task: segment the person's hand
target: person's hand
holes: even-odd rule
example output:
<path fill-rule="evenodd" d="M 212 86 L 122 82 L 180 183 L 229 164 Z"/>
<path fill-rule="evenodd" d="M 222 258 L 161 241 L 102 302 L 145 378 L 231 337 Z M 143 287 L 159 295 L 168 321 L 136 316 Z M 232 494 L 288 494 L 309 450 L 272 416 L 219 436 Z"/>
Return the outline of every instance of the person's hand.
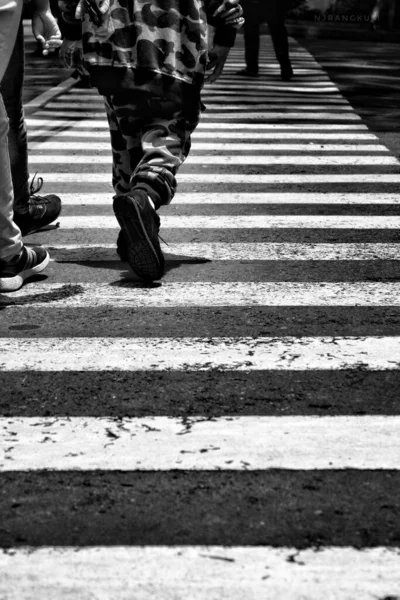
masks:
<path fill-rule="evenodd" d="M 32 18 L 32 30 L 37 42 L 42 46 L 42 54 L 45 56 L 56 51 L 62 44 L 61 34 L 55 18 L 49 10 L 45 10 L 43 11 L 34 11 Z"/>
<path fill-rule="evenodd" d="M 221 75 L 225 64 L 229 54 L 230 48 L 225 46 L 214 45 L 209 54 L 209 60 L 206 67 L 206 70 L 211 70 L 212 68 L 212 72 L 206 79 L 206 83 L 212 83 L 216 81 Z"/>
<path fill-rule="evenodd" d="M 243 17 L 243 10 L 239 2 L 241 0 L 225 0 L 218 8 L 213 15 L 213 17 L 217 17 L 223 21 L 224 21 L 224 25 L 229 25 L 234 27 L 238 29 L 243 25 L 245 21 Z"/>
<path fill-rule="evenodd" d="M 89 18 L 96 26 L 100 26 L 102 22 L 104 16 L 110 8 L 110 0 L 79 0 L 75 13 L 75 18 L 78 20 L 83 20 L 85 14 L 87 13 Z"/>
<path fill-rule="evenodd" d="M 60 58 L 63 66 L 67 69 L 71 69 L 73 68 L 78 69 L 82 67 L 83 59 L 82 40 L 70 40 L 64 39 L 60 51 Z"/>

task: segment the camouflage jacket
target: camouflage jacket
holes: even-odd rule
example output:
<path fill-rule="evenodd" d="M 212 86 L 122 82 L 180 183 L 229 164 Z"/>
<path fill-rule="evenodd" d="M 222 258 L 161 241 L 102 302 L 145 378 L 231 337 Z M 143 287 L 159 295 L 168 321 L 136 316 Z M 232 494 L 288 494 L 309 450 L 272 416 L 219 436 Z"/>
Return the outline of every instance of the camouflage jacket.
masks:
<path fill-rule="evenodd" d="M 138 85 L 152 88 L 157 80 L 172 79 L 201 88 L 204 80 L 208 51 L 208 24 L 215 27 L 214 43 L 228 47 L 233 46 L 237 30 L 214 19 L 212 15 L 223 0 L 111 0 L 110 7 L 99 26 L 93 23 L 87 12 L 79 25 L 78 36 L 82 36 L 84 63 L 92 78 L 92 83 L 104 93 L 111 90 L 131 88 Z M 73 23 L 77 0 L 61 0 L 60 5 L 64 19 L 68 23 Z"/>

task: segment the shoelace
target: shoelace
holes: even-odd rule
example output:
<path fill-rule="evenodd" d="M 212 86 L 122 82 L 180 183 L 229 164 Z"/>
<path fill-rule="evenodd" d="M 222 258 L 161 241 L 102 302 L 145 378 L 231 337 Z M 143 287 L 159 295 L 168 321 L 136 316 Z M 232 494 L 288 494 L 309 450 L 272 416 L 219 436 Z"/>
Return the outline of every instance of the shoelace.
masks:
<path fill-rule="evenodd" d="M 38 172 L 35 172 L 32 181 L 30 185 L 30 196 L 29 203 L 32 204 L 40 203 L 41 204 L 49 204 L 51 200 L 48 198 L 40 196 L 36 196 L 43 186 L 43 177 L 36 177 Z M 35 178 L 36 180 L 36 188 L 35 185 Z"/>
<path fill-rule="evenodd" d="M 37 172 L 35 172 L 32 181 L 30 185 L 30 196 L 36 197 L 35 196 L 41 189 L 43 185 L 43 178 L 39 177 L 37 177 L 37 182 L 35 188 L 35 181 L 37 174 Z"/>

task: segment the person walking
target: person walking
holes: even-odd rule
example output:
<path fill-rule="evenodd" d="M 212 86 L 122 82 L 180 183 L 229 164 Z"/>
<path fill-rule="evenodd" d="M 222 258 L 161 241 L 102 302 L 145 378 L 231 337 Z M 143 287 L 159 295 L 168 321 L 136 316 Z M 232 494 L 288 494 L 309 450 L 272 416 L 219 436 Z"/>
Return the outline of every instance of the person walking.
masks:
<path fill-rule="evenodd" d="M 242 10 L 237 0 L 229 3 L 217 0 L 81 0 L 78 5 L 72 0 L 61 0 L 60 8 L 65 19 L 71 26 L 75 18 L 83 20 L 77 24 L 75 40 L 81 40 L 84 65 L 90 75 L 92 84 L 104 97 L 111 137 L 113 160 L 114 211 L 121 229 L 117 242 L 117 250 L 122 260 L 126 260 L 134 272 L 143 280 L 151 281 L 161 278 L 164 273 L 164 259 L 159 240 L 160 219 L 156 210 L 170 203 L 176 191 L 176 173 L 188 155 L 191 144 L 191 136 L 199 121 L 201 109 L 200 93 L 205 80 L 213 83 L 221 74 L 230 49 L 234 43 L 237 29 L 242 23 Z M 61 53 L 67 67 L 76 66 L 80 42 L 64 41 Z M 216 27 L 212 47 L 208 52 L 208 23 Z M 211 71 L 207 79 L 206 70 Z"/>
<path fill-rule="evenodd" d="M 370 20 L 371 29 L 374 30 L 377 28 L 377 25 L 380 20 L 380 15 L 386 4 L 387 10 L 387 27 L 390 31 L 394 29 L 395 16 L 396 8 L 396 0 L 377 0 L 373 8 L 371 13 Z"/>
<path fill-rule="evenodd" d="M 31 233 L 53 222 L 59 215 L 61 211 L 61 201 L 59 197 L 53 194 L 43 196 L 39 194 L 44 180 L 34 177 L 29 185 L 27 133 L 22 102 L 25 66 L 23 26 L 22 17 L 18 22 L 12 25 L 17 27 L 16 31 L 10 32 L 13 42 L 8 46 L 11 53 L 1 83 L 2 96 L 9 122 L 8 147 L 10 159 L 14 199 L 14 220 L 21 230 L 23 235 Z M 32 27 L 34 35 L 45 56 L 56 51 L 61 45 L 61 34 L 56 21 L 50 10 L 48 0 L 33 0 L 34 8 L 32 14 Z M 23 0 L 11 0 L 19 5 Z M 0 59 L 4 65 L 4 55 Z"/>
<path fill-rule="evenodd" d="M 9 117 L 2 95 L 11 92 L 5 84 L 5 73 L 10 65 L 10 60 L 15 53 L 16 40 L 21 26 L 22 0 L 0 0 L 0 292 L 10 292 L 19 289 L 27 278 L 42 271 L 49 263 L 49 256 L 46 250 L 40 246 L 32 247 L 24 245 L 22 238 L 23 233 L 41 226 L 48 221 L 48 205 L 35 200 L 31 201 L 29 197 L 24 201 L 30 206 L 25 206 L 20 221 L 23 231 L 19 227 L 14 210 L 15 195 L 14 190 L 14 180 L 18 183 L 22 180 L 27 172 L 17 173 L 17 163 L 21 168 L 25 164 L 26 156 L 19 158 L 11 165 L 10 153 L 20 154 L 25 152 L 26 133 L 24 128 L 23 113 L 19 114 L 19 131 L 24 133 L 25 138 L 19 143 L 23 136 L 19 136 L 14 148 L 12 142 L 10 149 L 9 136 L 10 132 Z M 45 53 L 51 51 L 58 43 L 61 37 L 56 23 L 49 10 L 48 0 L 35 0 L 35 7 L 32 19 L 33 32 L 40 42 Z M 13 64 L 19 73 L 24 66 L 19 62 Z M 23 61 L 23 54 L 18 54 L 19 61 Z M 22 83 L 16 101 L 22 93 Z"/>
<path fill-rule="evenodd" d="M 260 27 L 265 21 L 268 25 L 276 57 L 280 65 L 281 75 L 282 80 L 290 80 L 293 75 L 293 71 L 289 55 L 288 36 L 285 24 L 286 5 L 285 0 L 243 0 L 244 20 L 244 28 L 245 58 L 246 68 L 237 72 L 239 76 L 255 77 L 259 76 Z"/>

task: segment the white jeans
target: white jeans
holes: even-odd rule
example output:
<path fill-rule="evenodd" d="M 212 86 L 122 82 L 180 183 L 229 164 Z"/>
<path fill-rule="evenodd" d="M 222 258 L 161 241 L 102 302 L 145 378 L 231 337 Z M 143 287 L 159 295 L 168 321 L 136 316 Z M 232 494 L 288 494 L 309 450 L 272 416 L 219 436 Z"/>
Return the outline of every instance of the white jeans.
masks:
<path fill-rule="evenodd" d="M 0 258 L 8 257 L 19 252 L 22 247 L 22 238 L 20 230 L 13 221 L 13 206 L 14 198 L 8 144 L 8 131 L 9 127 L 7 114 L 3 101 L 0 87 Z M 14 46 L 20 22 L 23 0 L 0 0 L 0 85 L 11 56 Z"/>

